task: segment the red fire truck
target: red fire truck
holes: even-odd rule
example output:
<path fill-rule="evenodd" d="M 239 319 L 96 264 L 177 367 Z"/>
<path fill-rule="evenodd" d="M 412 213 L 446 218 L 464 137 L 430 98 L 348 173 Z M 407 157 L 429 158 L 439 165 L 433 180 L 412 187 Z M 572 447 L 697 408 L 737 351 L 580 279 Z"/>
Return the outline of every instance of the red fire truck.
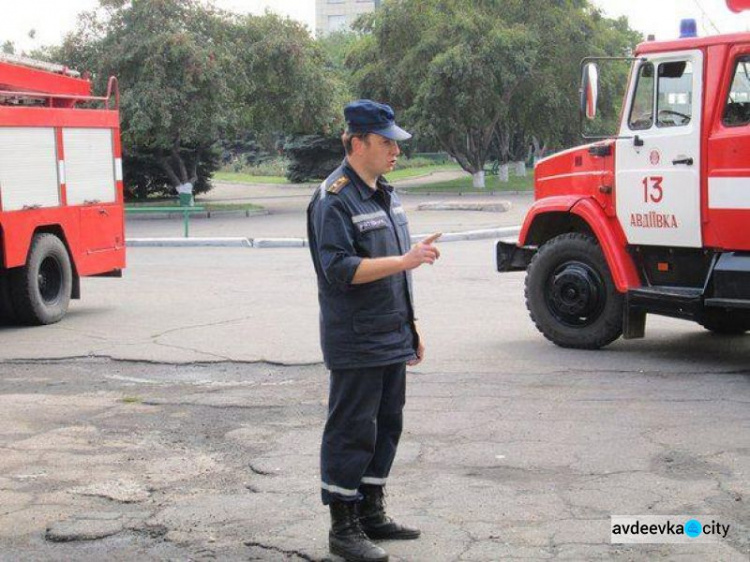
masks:
<path fill-rule="evenodd" d="M 91 82 L 65 67 L 15 56 L 0 55 L 0 316 L 6 323 L 47 324 L 59 321 L 67 311 L 70 299 L 80 298 L 80 277 L 85 276 L 120 276 L 125 264 L 123 194 L 117 82 L 111 77 L 106 97 L 91 96 Z"/>
<path fill-rule="evenodd" d="M 741 334 L 750 329 L 750 33 L 698 38 L 686 30 L 682 39 L 661 42 L 649 41 L 637 46 L 617 137 L 561 152 L 539 162 L 535 171 L 535 202 L 526 216 L 517 243 L 501 241 L 497 245 L 498 271 L 526 270 L 525 297 L 532 320 L 545 337 L 563 347 L 596 349 L 620 338 L 643 338 L 647 313 L 696 321 L 717 334 Z M 597 63 L 584 63 L 581 97 L 582 110 L 589 117 L 596 115 Z M 747 0 L 726 0 L 736 10 L 749 8 Z"/>

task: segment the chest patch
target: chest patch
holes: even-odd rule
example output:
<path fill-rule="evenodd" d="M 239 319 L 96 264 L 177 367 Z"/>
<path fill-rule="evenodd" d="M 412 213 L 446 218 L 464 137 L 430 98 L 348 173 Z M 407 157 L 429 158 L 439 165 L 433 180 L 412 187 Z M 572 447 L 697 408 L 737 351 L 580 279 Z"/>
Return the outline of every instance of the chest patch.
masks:
<path fill-rule="evenodd" d="M 377 212 L 352 216 L 352 221 L 354 225 L 360 233 L 368 232 L 369 231 L 387 227 L 388 225 L 388 219 L 386 213 L 383 211 L 377 211 Z"/>

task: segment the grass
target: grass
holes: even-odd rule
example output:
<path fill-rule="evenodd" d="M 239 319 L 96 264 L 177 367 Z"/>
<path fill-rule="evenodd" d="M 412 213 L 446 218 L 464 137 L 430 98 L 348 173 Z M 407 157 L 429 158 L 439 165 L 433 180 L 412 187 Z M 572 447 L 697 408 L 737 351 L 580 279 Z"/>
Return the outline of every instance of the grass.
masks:
<path fill-rule="evenodd" d="M 196 206 L 202 207 L 208 211 L 224 211 L 247 210 L 263 210 L 262 206 L 257 205 L 250 203 L 204 203 L 197 199 Z M 176 199 L 168 198 L 160 198 L 142 202 L 131 202 L 127 203 L 127 207 L 174 207 L 176 211 L 181 209 Z"/>
<path fill-rule="evenodd" d="M 393 181 L 416 178 L 429 175 L 436 172 L 445 171 L 459 171 L 462 169 L 456 164 L 443 164 L 441 165 L 436 165 L 401 169 L 397 169 L 391 172 L 386 175 L 388 181 Z"/>
<path fill-rule="evenodd" d="M 125 396 L 119 400 L 119 402 L 127 404 L 139 404 L 143 402 L 143 398 L 142 398 L 138 396 Z"/>
<path fill-rule="evenodd" d="M 433 183 L 426 183 L 422 185 L 405 188 L 401 188 L 402 191 L 412 193 L 441 192 L 484 193 L 494 191 L 533 191 L 533 173 L 529 173 L 529 175 L 520 177 L 511 175 L 508 182 L 500 182 L 497 176 L 485 175 L 485 189 L 480 189 L 472 187 L 472 177 L 467 174 L 465 177 L 443 182 Z"/>
<path fill-rule="evenodd" d="M 281 176 L 258 176 L 245 173 L 225 172 L 216 172 L 213 176 L 214 180 L 230 183 L 257 184 L 285 184 L 289 183 L 285 177 Z"/>

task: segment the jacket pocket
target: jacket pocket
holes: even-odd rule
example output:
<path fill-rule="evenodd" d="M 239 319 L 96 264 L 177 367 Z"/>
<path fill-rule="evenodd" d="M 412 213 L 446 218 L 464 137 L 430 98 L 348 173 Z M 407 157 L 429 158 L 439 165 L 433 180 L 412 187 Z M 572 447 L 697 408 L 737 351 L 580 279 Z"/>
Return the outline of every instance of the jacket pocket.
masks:
<path fill-rule="evenodd" d="M 382 314 L 358 314 L 354 316 L 353 323 L 353 329 L 356 334 L 369 334 L 390 332 L 399 330 L 403 323 L 401 312 L 390 312 Z"/>

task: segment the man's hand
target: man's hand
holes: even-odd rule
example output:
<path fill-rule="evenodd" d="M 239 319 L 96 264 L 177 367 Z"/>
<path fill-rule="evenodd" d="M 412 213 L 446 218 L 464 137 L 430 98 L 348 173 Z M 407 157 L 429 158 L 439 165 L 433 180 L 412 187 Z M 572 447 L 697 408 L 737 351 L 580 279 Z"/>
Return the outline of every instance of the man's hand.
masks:
<path fill-rule="evenodd" d="M 351 283 L 355 285 L 372 282 L 404 271 L 414 269 L 425 263 L 431 264 L 440 257 L 440 250 L 433 244 L 443 233 L 435 233 L 414 245 L 407 253 L 401 256 L 392 256 L 377 258 L 363 258 L 355 273 Z"/>
<path fill-rule="evenodd" d="M 413 366 L 417 365 L 422 362 L 425 352 L 425 348 L 421 334 L 419 330 L 415 321 L 413 325 L 415 332 L 416 330 L 418 341 L 418 345 L 416 351 L 416 358 L 411 360 L 407 361 L 407 366 Z"/>
<path fill-rule="evenodd" d="M 423 240 L 413 245 L 409 252 L 403 255 L 403 261 L 406 270 L 414 269 L 425 263 L 432 264 L 440 257 L 440 252 L 437 246 L 433 244 L 443 233 L 434 233 Z"/>
<path fill-rule="evenodd" d="M 407 361 L 407 366 L 415 366 L 421 363 L 424 357 L 425 349 L 424 345 L 420 339 L 416 353 L 416 358 L 411 360 Z"/>

